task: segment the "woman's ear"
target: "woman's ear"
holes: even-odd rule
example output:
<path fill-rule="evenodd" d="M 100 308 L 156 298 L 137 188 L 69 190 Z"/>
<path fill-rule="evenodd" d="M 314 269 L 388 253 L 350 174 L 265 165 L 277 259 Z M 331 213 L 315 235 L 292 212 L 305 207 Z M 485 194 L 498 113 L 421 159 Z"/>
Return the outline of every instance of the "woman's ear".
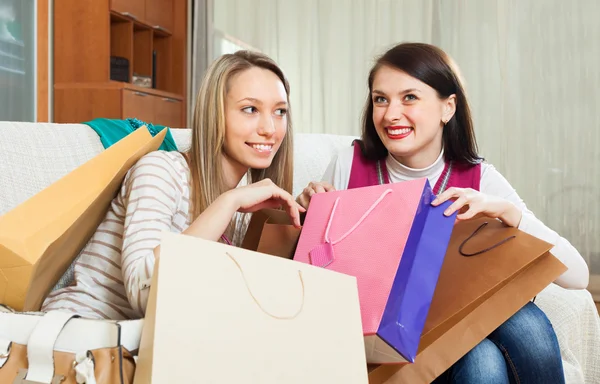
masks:
<path fill-rule="evenodd" d="M 442 121 L 444 125 L 450 120 L 451 120 L 454 115 L 456 111 L 456 96 L 454 93 L 444 100 L 442 119 Z"/>

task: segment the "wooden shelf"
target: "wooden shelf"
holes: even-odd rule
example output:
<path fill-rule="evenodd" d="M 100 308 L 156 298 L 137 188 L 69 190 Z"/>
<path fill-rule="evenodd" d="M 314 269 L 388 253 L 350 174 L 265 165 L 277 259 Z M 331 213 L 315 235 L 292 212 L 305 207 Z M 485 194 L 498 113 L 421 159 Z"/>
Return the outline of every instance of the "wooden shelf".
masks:
<path fill-rule="evenodd" d="M 156 27 L 153 27 L 154 32 L 154 36 L 163 37 L 168 37 L 172 36 L 172 35 L 171 31 L 161 28 L 159 28 L 155 26 Z"/>
<path fill-rule="evenodd" d="M 169 91 L 173 91 L 173 80 L 171 64 L 172 58 L 172 50 L 171 37 L 166 37 L 154 35 L 153 44 L 153 48 L 156 55 L 156 71 L 157 75 L 156 84 L 156 89 L 163 89 Z"/>
<path fill-rule="evenodd" d="M 156 30 L 162 31 L 170 35 L 174 24 L 174 4 L 173 0 L 146 0 L 146 9 L 145 20 Z"/>
<path fill-rule="evenodd" d="M 164 36 L 172 36 L 172 29 L 162 25 L 158 24 L 152 24 L 146 21 L 144 21 L 116 11 L 110 11 L 111 18 L 116 20 L 132 22 L 136 25 L 142 28 L 154 30 L 158 34 Z"/>
<path fill-rule="evenodd" d="M 152 75 L 152 62 L 153 40 L 153 30 L 134 23 L 133 34 L 133 74 L 151 77 Z"/>
<path fill-rule="evenodd" d="M 62 0 L 54 4 L 54 82 L 55 100 L 54 113 L 56 122 L 75 122 L 80 119 L 88 120 L 98 117 L 123 118 L 135 113 L 147 119 L 158 119 L 151 123 L 183 127 L 186 121 L 187 59 L 187 0 Z M 115 81 L 115 75 L 111 76 L 111 56 L 126 59 L 129 69 L 121 79 L 128 81 Z M 155 89 L 132 85 L 133 74 L 146 77 L 155 76 Z"/>
<path fill-rule="evenodd" d="M 107 90 L 114 89 L 126 89 L 139 92 L 146 93 L 151 95 L 174 99 L 180 101 L 184 99 L 184 96 L 179 94 L 173 93 L 151 88 L 147 88 L 134 85 L 134 84 L 116 81 L 112 81 L 104 83 L 67 83 L 55 84 L 54 88 L 63 90 L 68 89 L 103 89 Z"/>
<path fill-rule="evenodd" d="M 123 85 L 123 88 L 135 91 L 147 93 L 149 94 L 177 100 L 183 100 L 185 96 L 157 89 L 147 88 L 138 86 L 128 83 L 119 83 Z"/>
<path fill-rule="evenodd" d="M 110 0 L 110 9 L 111 13 L 115 13 L 120 15 L 122 17 L 132 20 L 140 20 L 140 21 L 145 19 L 146 11 L 147 7 L 146 0 Z"/>
<path fill-rule="evenodd" d="M 128 81 L 131 81 L 132 75 L 132 71 L 131 64 L 134 58 L 133 41 L 133 25 L 130 21 L 111 17 L 110 30 L 110 56 L 126 59 L 130 65 L 128 76 Z"/>
<path fill-rule="evenodd" d="M 110 11 L 111 23 L 114 19 L 115 23 L 116 21 L 127 22 L 135 20 L 135 19 L 122 14 L 122 13 L 115 11 Z"/>

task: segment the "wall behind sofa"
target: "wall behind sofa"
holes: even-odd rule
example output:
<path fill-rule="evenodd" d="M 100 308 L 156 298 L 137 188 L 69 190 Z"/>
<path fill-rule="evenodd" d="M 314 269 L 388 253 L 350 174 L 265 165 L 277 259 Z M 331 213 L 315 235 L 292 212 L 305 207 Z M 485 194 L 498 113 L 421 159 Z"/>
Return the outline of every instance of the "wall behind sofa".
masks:
<path fill-rule="evenodd" d="M 374 56 L 394 43 L 404 41 L 421 41 L 439 45 L 453 57 L 461 68 L 471 102 L 481 153 L 503 173 L 538 217 L 573 243 L 587 259 L 593 273 L 591 289 L 600 297 L 600 159 L 600 98 L 597 91 L 600 87 L 600 26 L 596 19 L 600 11 L 600 2 L 593 0 L 566 2 L 562 0 L 330 0 L 326 1 L 312 0 L 220 0 L 214 2 L 213 27 L 270 55 L 280 63 L 291 81 L 295 131 L 359 135 L 359 119 L 366 95 L 366 78 Z"/>

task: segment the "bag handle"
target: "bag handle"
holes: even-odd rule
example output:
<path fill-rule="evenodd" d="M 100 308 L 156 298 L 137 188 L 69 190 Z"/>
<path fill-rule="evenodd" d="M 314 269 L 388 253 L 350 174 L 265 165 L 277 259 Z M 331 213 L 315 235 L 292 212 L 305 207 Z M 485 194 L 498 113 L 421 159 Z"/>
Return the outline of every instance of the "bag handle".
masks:
<path fill-rule="evenodd" d="M 0 368 L 2 368 L 10 356 L 11 346 L 12 348 L 12 342 L 3 338 L 0 338 Z"/>
<path fill-rule="evenodd" d="M 329 234 L 330 229 L 336 209 L 340 199 L 340 197 L 336 198 L 326 229 L 325 234 L 325 242 L 334 245 L 342 241 L 356 229 L 366 218 L 384 198 L 385 196 L 394 191 L 391 189 L 386 189 L 381 195 L 371 206 L 355 224 L 352 228 L 351 228 L 342 236 L 338 240 L 334 241 L 330 241 Z"/>
<path fill-rule="evenodd" d="M 470 239 L 472 238 L 486 226 L 488 225 L 488 222 L 484 222 L 468 237 L 460 244 L 459 248 L 459 252 L 462 256 L 469 257 L 478 255 L 489 251 L 499 246 L 516 237 L 515 235 L 510 236 L 499 242 L 495 244 L 477 252 L 471 253 L 464 253 L 463 248 Z"/>
<path fill-rule="evenodd" d="M 257 306 L 267 315 L 275 319 L 280 320 L 291 320 L 296 318 L 302 311 L 304 307 L 305 297 L 305 288 L 302 273 L 302 271 L 298 270 L 298 274 L 302 290 L 302 300 L 299 308 L 294 314 L 285 316 L 276 315 L 269 312 L 263 307 L 253 293 L 249 285 L 248 281 L 242 268 L 236 259 L 227 251 L 226 254 L 235 264 L 239 270 L 241 274 L 249 294 Z"/>
<path fill-rule="evenodd" d="M 40 383 L 49 384 L 62 381 L 62 375 L 58 375 L 54 376 L 54 362 L 53 358 L 54 346 L 61 332 L 69 320 L 79 316 L 73 313 L 58 311 L 51 311 L 42 316 L 30 336 L 27 345 L 28 369 L 23 369 L 19 371 L 19 375 L 14 380 L 13 384 Z"/>

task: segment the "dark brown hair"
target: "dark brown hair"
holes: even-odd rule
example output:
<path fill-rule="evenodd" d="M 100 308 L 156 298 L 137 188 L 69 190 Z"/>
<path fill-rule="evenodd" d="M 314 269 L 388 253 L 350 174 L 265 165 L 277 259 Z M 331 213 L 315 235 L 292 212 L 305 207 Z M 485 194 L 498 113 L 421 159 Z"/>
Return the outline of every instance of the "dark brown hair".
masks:
<path fill-rule="evenodd" d="M 460 77 L 458 70 L 449 56 L 442 50 L 432 45 L 421 43 L 400 43 L 378 58 L 369 74 L 368 81 L 369 92 L 362 117 L 362 149 L 365 157 L 374 160 L 382 159 L 389 153 L 377 134 L 373 120 L 373 104 L 371 92 L 375 75 L 382 66 L 388 66 L 402 71 L 428 85 L 436 90 L 440 99 L 444 99 L 456 94 L 456 112 L 443 129 L 443 143 L 445 160 L 459 162 L 465 164 L 477 164 L 483 160 L 478 154 L 477 146 L 470 109 Z"/>

